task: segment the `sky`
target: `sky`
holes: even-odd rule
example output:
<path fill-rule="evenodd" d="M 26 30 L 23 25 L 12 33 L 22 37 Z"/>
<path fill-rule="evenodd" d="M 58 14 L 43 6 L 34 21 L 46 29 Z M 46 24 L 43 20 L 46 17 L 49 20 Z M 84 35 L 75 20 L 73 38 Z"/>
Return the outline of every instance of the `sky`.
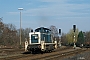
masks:
<path fill-rule="evenodd" d="M 21 14 L 22 20 L 22 28 L 29 28 L 36 29 L 38 27 L 42 27 L 40 26 L 46 27 L 50 27 L 52 25 L 56 26 L 57 29 L 59 29 L 59 28 L 63 30 L 61 31 L 65 33 L 69 32 L 69 30 L 73 28 L 73 25 L 76 25 L 77 28 L 81 31 L 81 30 L 85 32 L 86 31 L 90 31 L 90 26 L 89 28 L 90 24 L 90 0 L 0 0 L 0 18 L 2 18 L 4 23 L 9 24 L 14 24 L 18 30 L 19 27 L 20 29 L 20 10 L 17 9 L 19 8 L 23 8 L 22 12 L 21 10 L 22 16 Z"/>

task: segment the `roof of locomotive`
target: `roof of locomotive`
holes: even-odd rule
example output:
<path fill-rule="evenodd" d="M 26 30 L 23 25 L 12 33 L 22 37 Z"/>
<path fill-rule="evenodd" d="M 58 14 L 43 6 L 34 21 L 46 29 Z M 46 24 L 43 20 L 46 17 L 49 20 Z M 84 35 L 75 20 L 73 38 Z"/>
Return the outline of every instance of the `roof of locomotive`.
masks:
<path fill-rule="evenodd" d="M 35 31 L 39 30 L 43 30 L 41 29 L 51 31 L 50 29 L 44 27 L 40 27 L 40 28 L 35 29 Z"/>

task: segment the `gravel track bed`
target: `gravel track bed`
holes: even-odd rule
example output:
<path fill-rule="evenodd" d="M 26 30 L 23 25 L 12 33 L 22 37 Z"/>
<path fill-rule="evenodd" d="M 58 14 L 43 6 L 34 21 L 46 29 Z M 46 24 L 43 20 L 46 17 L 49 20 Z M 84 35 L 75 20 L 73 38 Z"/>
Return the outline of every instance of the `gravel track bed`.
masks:
<path fill-rule="evenodd" d="M 49 53 L 41 54 L 35 55 L 32 57 L 28 56 L 30 57 L 26 57 L 18 59 L 16 60 L 23 60 L 21 59 L 26 60 L 41 60 L 39 59 L 44 58 L 50 56 L 51 56 L 62 53 L 63 52 L 64 53 L 65 52 L 75 50 L 73 49 L 66 49 L 68 50 L 57 51 Z"/>
<path fill-rule="evenodd" d="M 71 56 L 61 59 L 62 60 L 90 60 L 90 47 L 87 51 L 77 54 L 73 56 Z"/>
<path fill-rule="evenodd" d="M 76 53 L 77 52 L 84 51 L 80 49 L 73 50 L 72 48 L 71 50 L 70 50 L 59 52 L 56 54 L 50 55 L 43 57 L 35 59 L 32 60 L 57 60 L 57 58 L 61 57 L 62 58 L 66 56 L 66 55 L 70 55 Z"/>
<path fill-rule="evenodd" d="M 24 49 L 19 49 L 7 48 L 0 48 L 0 58 L 2 58 L 13 57 L 14 55 L 14 59 L 16 55 L 16 57 L 20 55 L 20 56 L 24 54 L 21 53 L 25 52 Z M 62 47 L 59 49 L 54 50 L 56 51 L 66 49 L 68 49 L 68 47 L 64 47 L 66 46 Z M 29 52 L 29 54 L 30 54 L 30 53 Z M 27 54 L 26 53 L 26 55 L 27 55 Z"/>
<path fill-rule="evenodd" d="M 23 54 L 24 50 L 23 49 L 19 49 L 7 48 L 0 48 L 0 59 L 1 60 L 1 58 L 7 58 L 8 57 L 21 55 L 22 52 Z"/>
<path fill-rule="evenodd" d="M 0 56 L 3 58 L 0 58 L 0 60 L 13 60 L 11 59 L 16 60 L 36 60 L 34 59 L 38 60 L 36 59 L 49 56 L 53 55 L 52 56 L 56 54 L 64 53 L 64 52 L 76 50 L 74 49 L 70 47 L 71 48 L 67 47 L 63 47 L 65 48 L 61 48 L 57 49 L 54 51 L 50 53 L 38 54 L 20 54 L 22 53 L 19 53 L 23 51 L 18 51 L 17 54 L 9 55 L 6 56 L 8 57 L 4 57 Z M 14 53 L 14 52 L 13 51 L 13 53 Z"/>

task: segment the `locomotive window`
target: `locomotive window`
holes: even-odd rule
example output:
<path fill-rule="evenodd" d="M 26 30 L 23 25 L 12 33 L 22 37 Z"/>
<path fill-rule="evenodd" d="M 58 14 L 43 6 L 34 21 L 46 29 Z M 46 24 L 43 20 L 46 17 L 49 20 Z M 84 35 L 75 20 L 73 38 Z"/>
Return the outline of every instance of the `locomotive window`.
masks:
<path fill-rule="evenodd" d="M 44 41 L 47 43 L 51 43 L 52 42 L 51 39 L 51 35 L 49 34 L 41 34 L 41 40 L 46 40 Z M 44 39 L 44 38 L 45 38 L 46 39 Z"/>
<path fill-rule="evenodd" d="M 32 34 L 31 37 L 31 43 L 38 43 L 38 34 Z"/>
<path fill-rule="evenodd" d="M 51 40 L 51 36 L 52 35 L 48 34 L 46 36 L 46 41 L 47 43 L 51 43 L 52 41 Z"/>

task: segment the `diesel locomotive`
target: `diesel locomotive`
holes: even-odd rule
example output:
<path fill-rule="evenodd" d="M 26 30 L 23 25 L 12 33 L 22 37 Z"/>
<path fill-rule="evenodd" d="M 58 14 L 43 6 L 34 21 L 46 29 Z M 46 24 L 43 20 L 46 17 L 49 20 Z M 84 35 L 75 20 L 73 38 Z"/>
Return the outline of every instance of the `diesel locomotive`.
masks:
<path fill-rule="evenodd" d="M 29 34 L 29 43 L 27 47 L 27 50 L 31 52 L 49 52 L 57 48 L 57 42 L 55 41 L 53 41 L 51 33 L 51 30 L 47 28 L 43 27 L 42 27 L 35 29 L 35 31 L 31 31 Z"/>

